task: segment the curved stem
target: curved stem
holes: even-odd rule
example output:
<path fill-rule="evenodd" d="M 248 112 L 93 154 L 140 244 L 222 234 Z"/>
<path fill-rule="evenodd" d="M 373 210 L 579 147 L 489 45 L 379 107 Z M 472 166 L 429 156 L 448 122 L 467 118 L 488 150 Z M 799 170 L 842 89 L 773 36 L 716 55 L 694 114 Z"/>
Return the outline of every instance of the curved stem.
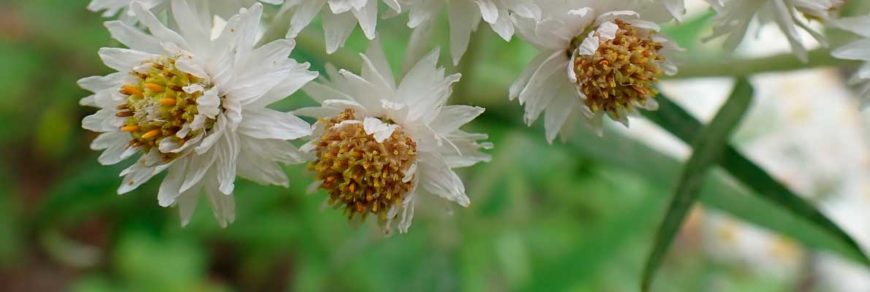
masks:
<path fill-rule="evenodd" d="M 800 61 L 793 53 L 786 53 L 768 57 L 745 59 L 740 59 L 726 58 L 711 60 L 691 61 L 684 64 L 678 65 L 679 71 L 677 75 L 668 77 L 666 79 L 680 79 L 706 77 L 731 76 L 747 76 L 761 73 L 780 72 L 814 68 L 846 66 L 857 64 L 855 62 L 837 59 L 831 56 L 829 49 L 817 49 L 809 52 L 809 62 L 805 63 Z"/>

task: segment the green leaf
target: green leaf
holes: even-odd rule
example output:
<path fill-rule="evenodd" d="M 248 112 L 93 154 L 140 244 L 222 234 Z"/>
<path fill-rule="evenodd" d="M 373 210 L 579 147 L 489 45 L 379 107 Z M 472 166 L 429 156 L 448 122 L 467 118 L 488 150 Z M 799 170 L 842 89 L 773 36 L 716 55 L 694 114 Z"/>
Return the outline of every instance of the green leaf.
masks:
<path fill-rule="evenodd" d="M 702 40 L 709 29 L 712 22 L 716 15 L 715 11 L 709 9 L 708 11 L 685 20 L 678 24 L 670 24 L 662 27 L 662 32 L 675 42 L 682 48 L 686 49 L 689 54 L 694 54 L 699 52 L 698 47 L 702 44 Z"/>
<path fill-rule="evenodd" d="M 771 229 L 788 234 L 801 241 L 808 246 L 836 251 L 847 257 L 866 265 L 870 263 L 856 241 L 809 202 L 793 192 L 731 146 L 728 146 L 719 162 L 720 166 L 730 173 L 733 177 L 751 189 L 761 198 L 787 211 L 797 219 L 816 229 L 818 236 L 811 236 L 808 230 L 780 222 L 778 228 Z M 683 141 L 690 141 L 698 137 L 702 124 L 682 108 L 664 96 L 658 98 L 660 108 L 657 112 L 646 112 L 646 117 Z M 758 210 L 748 212 L 759 212 L 755 217 L 763 217 L 765 210 L 756 206 L 746 206 L 746 210 L 753 209 Z M 722 203 L 729 203 L 725 199 Z"/>
<path fill-rule="evenodd" d="M 643 274 L 642 290 L 648 291 L 656 272 L 680 228 L 691 207 L 697 200 L 700 194 L 700 190 L 709 171 L 719 160 L 727 146 L 729 138 L 749 108 L 754 93 L 752 87 L 746 79 L 740 79 L 737 84 L 732 94 L 708 127 L 697 136 L 693 143 L 693 154 L 686 164 L 664 220 L 657 233 L 655 241 Z"/>

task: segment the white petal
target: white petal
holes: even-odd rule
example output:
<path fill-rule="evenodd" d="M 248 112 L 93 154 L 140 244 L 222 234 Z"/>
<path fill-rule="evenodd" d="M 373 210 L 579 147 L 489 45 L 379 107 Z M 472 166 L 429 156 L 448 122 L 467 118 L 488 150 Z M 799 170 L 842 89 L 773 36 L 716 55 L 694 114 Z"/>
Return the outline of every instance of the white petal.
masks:
<path fill-rule="evenodd" d="M 352 12 L 357 19 L 360 26 L 363 31 L 366 38 L 370 40 L 374 40 L 376 36 L 377 15 L 378 9 L 378 3 L 375 1 L 369 0 L 365 6 L 358 10 L 354 9 Z"/>
<path fill-rule="evenodd" d="M 265 139 L 292 140 L 311 135 L 312 129 L 308 123 L 291 113 L 285 113 L 270 109 L 258 109 L 256 110 L 246 110 L 244 113 L 245 118 L 240 125 L 238 129 L 239 133 L 254 138 Z"/>
<path fill-rule="evenodd" d="M 546 110 L 545 123 L 546 134 L 548 142 L 552 143 L 559 133 L 569 116 L 576 110 L 579 105 L 579 99 L 570 94 L 574 91 L 573 86 L 569 85 L 565 85 L 553 100 Z"/>
<path fill-rule="evenodd" d="M 323 27 L 325 32 L 327 51 L 328 55 L 337 51 L 345 42 L 350 35 L 357 23 L 357 20 L 352 13 L 333 14 L 329 13 L 325 13 L 323 16 Z"/>
<path fill-rule="evenodd" d="M 203 188 L 204 188 L 212 209 L 213 214 L 218 223 L 222 228 L 226 228 L 231 223 L 235 221 L 235 203 L 232 195 L 223 193 L 219 190 L 214 182 L 215 179 L 209 179 L 204 183 Z"/>
<path fill-rule="evenodd" d="M 200 183 L 207 172 L 213 165 L 217 157 L 211 151 L 202 155 L 191 155 L 185 172 L 184 181 L 180 189 L 180 192 L 185 192 Z"/>
<path fill-rule="evenodd" d="M 142 6 L 141 3 L 135 2 L 131 4 L 132 11 L 141 23 L 146 26 L 152 35 L 161 41 L 173 43 L 183 47 L 187 47 L 187 42 L 178 34 L 165 26 L 147 9 Z"/>
<path fill-rule="evenodd" d="M 180 190 L 182 185 L 189 160 L 187 159 L 181 159 L 175 162 L 168 170 L 167 174 L 160 186 L 158 194 L 158 202 L 161 207 L 168 207 L 173 205 L 181 194 Z"/>
<path fill-rule="evenodd" d="M 465 189 L 461 180 L 458 176 L 437 154 L 427 153 L 420 153 L 420 158 L 418 168 L 418 172 L 421 177 L 418 183 L 427 191 L 450 201 L 455 202 L 464 207 L 470 206 L 470 200 L 465 193 Z"/>
<path fill-rule="evenodd" d="M 848 44 L 837 49 L 832 52 L 832 55 L 837 58 L 851 60 L 859 60 L 870 61 L 870 39 L 864 39 L 862 40 L 856 41 Z"/>
<path fill-rule="evenodd" d="M 460 105 L 444 106 L 434 121 L 429 126 L 438 133 L 449 133 L 459 129 L 462 126 L 470 122 L 482 114 L 485 110 L 484 108 L 478 107 Z"/>
<path fill-rule="evenodd" d="M 307 27 L 316 16 L 326 2 L 326 0 L 304 0 L 299 8 L 297 8 L 291 20 L 290 28 L 287 34 L 287 38 L 294 38 L 306 27 Z"/>
<path fill-rule="evenodd" d="M 144 166 L 142 162 L 138 162 L 126 169 L 121 173 L 125 173 L 123 181 L 121 185 L 117 190 L 118 194 L 125 194 L 137 188 L 152 178 L 164 169 L 167 166 Z"/>
<path fill-rule="evenodd" d="M 197 206 L 198 200 L 198 195 L 202 189 L 202 182 L 199 182 L 188 190 L 182 193 L 178 198 L 176 203 L 178 207 L 182 226 L 186 226 L 188 225 Z"/>
<path fill-rule="evenodd" d="M 157 59 L 158 55 L 148 53 L 129 49 L 115 48 L 101 48 L 99 51 L 99 55 L 103 61 L 107 66 L 120 72 L 130 72 L 135 67 L 149 60 Z"/>
<path fill-rule="evenodd" d="M 363 123 L 366 133 L 373 136 L 378 143 L 383 143 L 383 141 L 389 138 L 398 127 L 397 125 L 391 124 L 387 124 L 383 122 L 379 119 L 370 117 L 366 117 Z"/>
<path fill-rule="evenodd" d="M 240 151 L 239 144 L 239 136 L 233 133 L 229 133 L 224 135 L 223 136 L 222 143 L 217 144 L 215 148 L 217 159 L 216 164 L 217 178 L 219 185 L 219 191 L 225 195 L 229 195 L 233 193 L 237 169 L 237 162 Z"/>
<path fill-rule="evenodd" d="M 120 21 L 110 21 L 105 23 L 106 28 L 108 29 L 112 37 L 128 47 L 132 49 L 159 55 L 163 50 L 159 40 L 158 40 L 153 36 L 145 33 L 140 30 L 133 27 Z"/>
<path fill-rule="evenodd" d="M 454 65 L 458 64 L 467 49 L 472 31 L 476 30 L 481 18 L 480 12 L 471 1 L 449 1 L 448 6 L 449 13 L 448 16 L 450 27 L 451 49 L 451 54 L 453 58 Z"/>

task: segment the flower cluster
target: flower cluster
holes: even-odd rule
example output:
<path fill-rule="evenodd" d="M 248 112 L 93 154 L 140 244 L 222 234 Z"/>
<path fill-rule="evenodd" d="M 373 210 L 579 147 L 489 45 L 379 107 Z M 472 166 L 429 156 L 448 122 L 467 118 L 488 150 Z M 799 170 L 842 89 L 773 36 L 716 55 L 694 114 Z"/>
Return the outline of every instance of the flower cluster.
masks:
<path fill-rule="evenodd" d="M 661 33 L 660 24 L 681 20 L 686 11 L 683 0 L 259 0 L 92 0 L 88 8 L 119 20 L 107 21 L 106 28 L 125 48 L 103 48 L 98 54 L 115 73 L 81 79 L 80 86 L 94 93 L 80 102 L 99 110 L 83 120 L 83 128 L 100 133 L 90 147 L 101 152 L 99 163 L 116 164 L 135 156 L 137 161 L 124 171 L 118 194 L 128 193 L 162 172 L 166 173 L 157 193 L 160 206 L 179 206 L 183 225 L 188 222 L 201 193 L 205 194 L 220 225 L 225 226 L 234 220 L 234 183 L 238 177 L 264 184 L 287 186 L 284 164 L 306 164 L 316 179 L 312 189 L 327 193 L 327 204 L 343 210 L 351 221 L 373 216 L 385 230 L 407 231 L 420 196 L 436 196 L 465 207 L 471 203 L 456 169 L 489 161 L 487 135 L 460 130 L 484 112 L 483 108 L 446 103 L 461 74 L 449 74 L 438 65 L 439 49 L 421 58 L 397 81 L 377 40 L 378 18 L 407 16 L 407 27 L 415 31 L 408 47 L 422 47 L 441 13 L 446 11 L 451 39 L 450 50 L 454 65 L 460 62 L 474 33 L 484 23 L 506 41 L 517 36 L 540 51 L 505 94 L 525 107 L 524 121 L 530 125 L 543 115 L 547 141 L 568 135 L 572 127 L 582 123 L 601 131 L 605 116 L 626 126 L 639 109 L 656 110 L 659 79 L 678 73 L 673 57 L 682 50 Z M 804 30 L 824 44 L 824 37 L 810 26 L 810 22 L 826 23 L 870 38 L 868 18 L 837 18 L 845 0 L 708 0 L 718 14 L 711 38 L 725 37 L 726 47 L 736 47 L 755 20 L 774 21 L 789 39 L 798 58 L 808 59 L 798 29 Z M 327 66 L 325 78 L 290 57 L 296 37 L 320 15 L 328 54 L 338 51 L 358 25 L 371 43 L 359 74 Z M 866 61 L 854 80 L 864 83 L 863 93 L 870 96 L 870 40 L 861 40 L 836 50 L 835 57 Z M 302 90 L 320 105 L 284 113 L 268 106 Z M 264 39 L 267 30 L 287 31 L 281 39 Z"/>

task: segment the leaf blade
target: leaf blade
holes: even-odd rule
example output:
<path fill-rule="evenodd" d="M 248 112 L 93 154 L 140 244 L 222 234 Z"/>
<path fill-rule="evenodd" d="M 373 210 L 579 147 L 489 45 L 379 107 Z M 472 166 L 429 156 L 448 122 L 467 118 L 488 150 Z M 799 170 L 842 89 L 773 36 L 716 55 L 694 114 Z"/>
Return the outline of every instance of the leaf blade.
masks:
<path fill-rule="evenodd" d="M 735 86 L 732 94 L 708 127 L 701 131 L 692 144 L 693 152 L 682 173 L 666 215 L 655 237 L 654 244 L 643 273 L 642 286 L 642 291 L 648 291 L 656 271 L 661 264 L 667 252 L 690 209 L 699 198 L 701 188 L 708 173 L 714 167 L 726 150 L 729 138 L 746 113 L 751 103 L 754 91 L 747 79 L 740 79 Z"/>
<path fill-rule="evenodd" d="M 858 243 L 846 232 L 804 198 L 793 192 L 760 167 L 755 164 L 734 147 L 728 144 L 718 164 L 734 178 L 765 200 L 782 207 L 798 217 L 804 219 L 840 241 L 843 250 L 837 250 L 846 256 L 869 267 L 870 261 L 864 253 Z M 666 97 L 660 95 L 658 99 L 660 106 L 659 111 L 644 113 L 647 118 L 683 141 L 691 141 L 699 134 L 702 124 L 684 109 Z M 817 247 L 824 247 L 824 245 L 804 241 L 804 243 Z"/>

